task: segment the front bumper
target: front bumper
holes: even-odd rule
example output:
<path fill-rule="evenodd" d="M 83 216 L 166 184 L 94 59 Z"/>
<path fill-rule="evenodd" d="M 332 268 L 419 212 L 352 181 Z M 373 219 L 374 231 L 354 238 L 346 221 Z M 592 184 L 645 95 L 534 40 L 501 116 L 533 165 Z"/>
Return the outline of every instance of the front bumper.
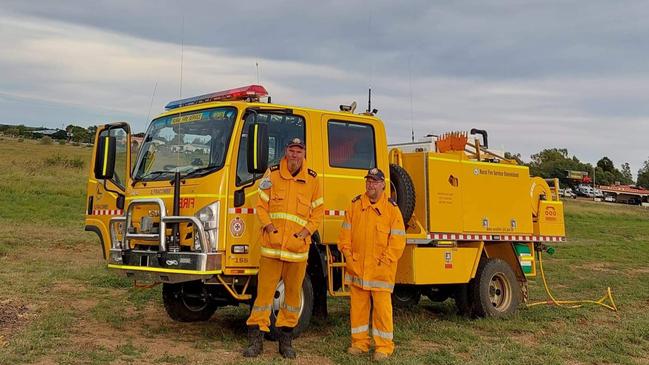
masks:
<path fill-rule="evenodd" d="M 154 281 L 170 283 L 175 283 L 196 280 L 206 280 L 221 273 L 222 253 L 178 252 L 163 252 L 139 250 L 128 250 L 112 248 L 110 252 L 108 268 L 123 270 L 128 277 L 143 281 Z"/>
<path fill-rule="evenodd" d="M 223 252 L 217 252 L 208 243 L 207 236 L 202 224 L 195 216 L 165 216 L 166 211 L 164 203 L 161 199 L 142 199 L 131 202 L 124 216 L 111 219 L 110 224 L 110 231 L 111 247 L 107 266 L 112 269 L 123 270 L 127 276 L 137 280 L 175 283 L 196 280 L 205 280 L 222 273 Z M 132 233 L 132 215 L 133 207 L 144 204 L 153 204 L 158 205 L 160 212 L 160 227 L 158 232 L 166 232 L 166 224 L 172 224 L 184 222 L 190 222 L 194 228 L 200 251 L 183 251 L 173 252 L 167 251 L 167 238 L 164 234 L 140 233 Z M 158 241 L 157 250 L 139 250 L 131 248 L 130 240 L 137 240 Z"/>

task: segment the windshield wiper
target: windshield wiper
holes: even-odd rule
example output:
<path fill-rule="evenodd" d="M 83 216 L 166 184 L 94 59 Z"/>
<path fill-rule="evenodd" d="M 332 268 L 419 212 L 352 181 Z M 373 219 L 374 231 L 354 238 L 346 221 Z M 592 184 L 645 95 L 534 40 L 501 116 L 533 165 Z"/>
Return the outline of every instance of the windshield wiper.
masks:
<path fill-rule="evenodd" d="M 157 170 L 155 171 L 151 171 L 146 173 L 137 179 L 139 181 L 140 181 L 146 178 L 154 177 L 159 177 L 160 175 L 167 174 L 173 174 L 174 172 L 175 171 L 167 170 Z"/>
<path fill-rule="evenodd" d="M 184 175 L 183 178 L 188 177 L 196 176 L 214 169 L 218 166 L 205 166 L 207 167 L 202 167 L 191 171 Z"/>

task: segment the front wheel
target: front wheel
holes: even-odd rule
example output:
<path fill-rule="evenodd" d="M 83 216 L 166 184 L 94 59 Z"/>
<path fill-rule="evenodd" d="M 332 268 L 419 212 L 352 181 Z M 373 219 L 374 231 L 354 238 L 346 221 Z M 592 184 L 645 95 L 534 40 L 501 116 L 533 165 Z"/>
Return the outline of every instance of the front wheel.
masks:
<path fill-rule="evenodd" d="M 303 280 L 300 304 L 299 319 L 297 324 L 293 331 L 293 338 L 295 338 L 305 330 L 308 328 L 312 316 L 314 301 L 314 295 L 311 280 L 308 273 Z M 270 332 L 266 335 L 269 340 L 276 340 L 279 336 L 279 331 L 275 325 L 278 314 L 281 307 L 284 303 L 285 294 L 284 283 L 281 279 L 276 287 L 270 317 L 271 324 L 270 328 Z"/>
<path fill-rule="evenodd" d="M 193 281 L 184 283 L 172 284 L 164 283 L 162 293 L 164 306 L 169 317 L 176 321 L 183 322 L 189 322 L 206 321 L 213 315 L 217 308 L 217 304 L 210 300 L 205 285 L 200 281 Z"/>
<path fill-rule="evenodd" d="M 503 317 L 511 315 L 517 310 L 521 300 L 521 288 L 511 267 L 504 261 L 500 259 L 489 259 L 483 258 L 478 268 L 475 279 L 475 284 L 473 288 L 473 309 L 476 316 L 483 317 Z"/>

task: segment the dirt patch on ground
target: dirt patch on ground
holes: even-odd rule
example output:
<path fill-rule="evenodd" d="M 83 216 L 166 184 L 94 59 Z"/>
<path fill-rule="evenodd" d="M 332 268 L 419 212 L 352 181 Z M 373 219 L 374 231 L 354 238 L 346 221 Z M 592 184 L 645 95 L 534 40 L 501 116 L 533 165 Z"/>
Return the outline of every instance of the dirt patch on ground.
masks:
<path fill-rule="evenodd" d="M 534 333 L 517 333 L 517 334 L 513 334 L 511 337 L 512 340 L 524 346 L 529 347 L 533 347 L 537 345 L 538 345 L 538 341 Z"/>
<path fill-rule="evenodd" d="M 641 268 L 637 268 L 628 270 L 629 273 L 633 275 L 634 274 L 649 274 L 649 268 L 645 267 Z"/>
<path fill-rule="evenodd" d="M 613 267 L 613 265 L 609 263 L 604 263 L 598 262 L 596 263 L 589 263 L 577 266 L 580 270 L 584 270 L 588 271 L 588 270 L 600 272 L 615 272 L 619 271 L 617 269 Z"/>
<path fill-rule="evenodd" d="M 416 353 L 428 353 L 438 351 L 444 349 L 448 349 L 448 345 L 443 344 L 430 341 L 417 340 L 413 339 L 408 342 L 408 348 L 415 350 Z"/>
<path fill-rule="evenodd" d="M 126 308 L 125 312 L 128 318 L 135 318 L 133 322 L 117 327 L 86 317 L 73 328 L 72 347 L 78 347 L 95 350 L 107 350 L 123 354 L 125 358 L 129 358 L 129 352 L 137 358 L 137 363 L 150 364 L 164 362 L 200 364 L 205 363 L 213 363 L 217 358 L 219 363 L 227 363 L 236 360 L 239 356 L 239 345 L 229 346 L 215 339 L 211 341 L 207 350 L 198 348 L 197 344 L 206 339 L 201 339 L 196 324 L 185 324 L 172 321 L 160 308 L 153 306 L 148 306 L 141 311 L 135 313 L 132 308 Z M 147 327 L 155 329 L 159 327 L 164 327 L 164 331 L 147 331 Z"/>
<path fill-rule="evenodd" d="M 11 335 L 28 323 L 33 314 L 33 309 L 26 305 L 14 301 L 10 299 L 0 300 L 0 347 L 4 346 Z"/>

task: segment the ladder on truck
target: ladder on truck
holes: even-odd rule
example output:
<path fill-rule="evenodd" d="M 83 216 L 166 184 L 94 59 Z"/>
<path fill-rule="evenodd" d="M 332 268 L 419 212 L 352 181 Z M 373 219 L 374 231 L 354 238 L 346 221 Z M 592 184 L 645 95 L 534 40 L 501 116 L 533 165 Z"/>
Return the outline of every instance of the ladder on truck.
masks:
<path fill-rule="evenodd" d="M 331 245 L 325 245 L 326 249 L 327 263 L 327 272 L 328 278 L 327 282 L 329 295 L 336 297 L 341 297 L 350 295 L 349 285 L 345 283 L 344 279 L 346 271 L 346 264 L 344 254 L 340 253 L 340 258 L 339 262 L 333 254 L 331 249 Z M 340 288 L 338 290 L 334 290 L 334 274 L 336 270 L 340 270 L 341 284 Z"/>

